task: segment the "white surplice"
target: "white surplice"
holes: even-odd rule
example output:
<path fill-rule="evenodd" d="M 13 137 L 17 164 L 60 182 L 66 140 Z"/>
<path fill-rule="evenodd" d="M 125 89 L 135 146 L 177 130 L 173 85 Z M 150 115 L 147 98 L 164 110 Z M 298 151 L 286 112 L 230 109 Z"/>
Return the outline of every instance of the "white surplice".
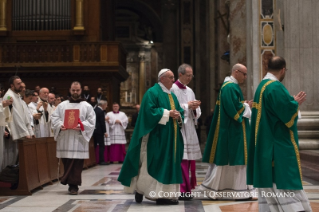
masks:
<path fill-rule="evenodd" d="M 108 122 L 106 120 L 105 122 L 106 128 L 106 132 L 108 136 L 106 137 L 104 137 L 105 146 L 110 146 L 111 145 L 110 136 L 110 127 Z M 105 119 L 107 116 L 107 114 L 105 114 Z"/>
<path fill-rule="evenodd" d="M 30 120 L 29 114 L 29 110 L 26 104 L 21 98 L 20 94 L 18 94 L 14 92 L 10 89 L 8 89 L 8 90 L 4 96 L 4 100 L 8 98 L 8 96 L 12 97 L 13 101 L 11 110 L 12 118 L 12 122 L 8 123 L 9 128 L 10 128 L 12 140 L 16 140 L 22 138 L 26 136 L 30 136 L 34 135 L 31 125 Z"/>
<path fill-rule="evenodd" d="M 109 124 L 110 142 L 111 146 L 113 144 L 125 144 L 127 143 L 125 135 L 125 129 L 127 128 L 128 122 L 128 118 L 124 112 L 119 111 L 119 113 L 108 112 L 106 116 L 110 117 L 109 118 Z M 122 123 L 121 124 L 115 123 L 116 120 L 118 120 Z"/>
<path fill-rule="evenodd" d="M 34 121 L 34 125 L 35 135 L 37 138 L 46 137 L 53 137 L 53 135 L 51 131 L 51 116 L 53 112 L 53 110 L 49 103 L 47 108 L 48 116 L 47 118 L 43 107 L 42 105 L 39 109 L 42 113 L 42 115 L 40 119 L 37 120 L 39 121 Z M 38 113 L 38 112 L 36 109 L 32 115 Z M 38 103 L 42 101 L 40 99 L 39 97 Z"/>
<path fill-rule="evenodd" d="M 12 120 L 12 118 L 11 113 L 8 106 L 7 107 L 3 107 L 2 102 L 2 98 L 0 98 L 0 173 L 4 167 L 5 168 L 8 165 L 12 165 L 11 162 L 10 162 L 7 164 L 8 161 L 12 161 L 10 159 L 10 149 L 4 148 L 11 144 L 11 147 L 13 143 L 14 143 L 15 148 L 16 150 L 16 146 L 15 142 L 8 142 L 10 141 L 8 139 L 4 139 L 5 125 L 6 127 L 7 122 L 13 121 Z"/>
<path fill-rule="evenodd" d="M 246 199 L 252 197 L 256 197 L 255 189 L 251 186 L 246 184 L 246 165 L 242 165 L 230 166 L 229 165 L 223 166 L 217 166 L 214 164 L 209 164 L 209 167 L 207 171 L 206 176 L 204 180 L 200 186 L 193 191 L 204 193 L 206 198 L 215 199 Z M 244 103 L 245 108 L 243 113 L 243 117 L 250 118 L 251 116 L 251 110 L 248 104 Z M 234 77 L 230 76 L 225 78 L 224 82 L 230 81 L 234 83 L 238 84 L 238 82 Z M 222 195 L 222 192 L 230 192 L 231 195 L 226 197 Z"/>
<path fill-rule="evenodd" d="M 57 142 L 57 152 L 56 156 L 59 158 L 84 159 L 89 158 L 89 142 L 93 134 L 95 128 L 96 116 L 92 106 L 85 101 L 78 103 L 71 103 L 67 100 L 59 104 L 56 108 L 51 117 L 51 125 L 54 132 L 54 138 Z M 79 109 L 80 111 L 79 117 L 84 127 L 84 131 L 78 131 L 70 129 L 63 131 L 60 129 L 64 122 L 65 112 L 66 109 Z"/>
<path fill-rule="evenodd" d="M 188 102 L 196 100 L 195 95 L 192 89 L 187 86 L 186 85 L 186 89 L 181 89 L 175 84 L 174 83 L 171 89 L 171 90 L 176 96 L 180 104 L 180 105 L 184 110 L 184 123 L 181 129 L 184 143 L 184 149 L 183 160 L 196 160 L 201 158 L 202 156 L 199 144 L 198 135 L 197 137 L 196 128 L 197 122 L 199 118 L 201 115 L 201 110 L 199 106 L 195 111 L 197 112 L 195 112 L 191 109 L 188 108 Z"/>

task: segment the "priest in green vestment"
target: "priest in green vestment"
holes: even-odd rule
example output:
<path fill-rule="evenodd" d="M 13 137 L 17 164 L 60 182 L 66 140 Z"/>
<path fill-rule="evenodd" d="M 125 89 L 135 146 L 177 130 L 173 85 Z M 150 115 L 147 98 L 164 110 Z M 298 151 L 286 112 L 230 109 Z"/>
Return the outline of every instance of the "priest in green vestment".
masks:
<path fill-rule="evenodd" d="M 303 91 L 293 97 L 289 93 L 285 87 L 281 82 L 284 78 L 287 70 L 285 60 L 281 57 L 275 56 L 270 59 L 268 65 L 268 72 L 259 85 L 255 93 L 252 111 L 251 124 L 252 128 L 248 147 L 247 184 L 252 185 L 258 189 L 259 211 L 311 211 L 310 204 L 302 186 L 302 177 L 300 161 L 299 150 L 297 127 L 297 122 L 300 104 L 305 100 L 306 95 Z"/>
<path fill-rule="evenodd" d="M 241 64 L 236 64 L 233 66 L 231 76 L 227 77 L 221 87 L 217 101 L 214 114 L 203 157 L 203 162 L 210 163 L 206 177 L 202 184 L 195 190 L 210 194 L 205 196 L 212 199 L 236 199 L 240 200 L 249 199 L 252 197 L 251 192 L 253 190 L 252 186 L 247 186 L 246 181 L 247 147 L 247 142 L 249 138 L 249 120 L 251 113 L 251 109 L 250 109 L 252 101 L 245 101 L 241 89 L 238 84 L 244 83 L 247 76 L 247 68 Z M 210 195 L 211 192 L 231 192 L 229 196 Z"/>
<path fill-rule="evenodd" d="M 170 90 L 174 82 L 174 73 L 168 69 L 162 69 L 158 74 L 159 82 L 157 83 L 144 94 L 139 114 L 130 144 L 118 180 L 125 186 L 124 190 L 129 193 L 136 191 L 135 195 L 135 199 L 138 203 L 142 202 L 143 194 L 147 199 L 156 200 L 156 204 L 178 204 L 178 194 L 182 180 L 181 162 L 183 157 L 183 139 L 180 131 L 180 127 L 183 121 L 183 116 L 184 112 L 179 103 L 176 96 Z"/>

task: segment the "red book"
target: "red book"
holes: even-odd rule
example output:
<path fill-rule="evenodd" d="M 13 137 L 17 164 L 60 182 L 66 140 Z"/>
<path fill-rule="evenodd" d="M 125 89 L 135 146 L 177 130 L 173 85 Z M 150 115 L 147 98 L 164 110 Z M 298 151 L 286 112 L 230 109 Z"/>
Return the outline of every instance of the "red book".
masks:
<path fill-rule="evenodd" d="M 64 124 L 65 128 L 69 129 L 73 129 L 73 128 L 77 127 L 79 118 L 79 109 L 69 109 L 65 110 Z"/>

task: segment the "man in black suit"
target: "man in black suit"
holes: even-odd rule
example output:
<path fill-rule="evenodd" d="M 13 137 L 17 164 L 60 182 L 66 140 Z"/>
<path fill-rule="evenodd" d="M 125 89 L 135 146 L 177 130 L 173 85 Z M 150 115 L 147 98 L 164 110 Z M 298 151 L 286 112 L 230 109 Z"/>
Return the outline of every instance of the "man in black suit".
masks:
<path fill-rule="evenodd" d="M 83 91 L 81 95 L 82 95 L 82 99 L 83 98 L 88 102 L 90 102 L 91 95 L 90 94 L 89 85 L 88 87 L 87 85 L 83 87 Z"/>
<path fill-rule="evenodd" d="M 104 160 L 104 149 L 105 151 L 104 137 L 107 137 L 105 121 L 105 116 L 104 111 L 107 107 L 107 101 L 103 100 L 102 100 L 98 103 L 97 107 L 94 108 L 94 110 L 96 114 L 96 122 L 95 129 L 93 134 L 94 144 L 95 150 L 97 146 L 98 143 L 99 145 L 99 164 L 102 165 L 106 165 L 110 164 L 105 161 Z"/>
<path fill-rule="evenodd" d="M 140 109 L 140 105 L 136 105 L 135 108 L 136 106 L 136 110 L 137 112 L 136 113 L 132 115 L 132 119 L 131 126 L 134 127 L 135 127 L 136 122 L 138 117 L 138 114 Z"/>

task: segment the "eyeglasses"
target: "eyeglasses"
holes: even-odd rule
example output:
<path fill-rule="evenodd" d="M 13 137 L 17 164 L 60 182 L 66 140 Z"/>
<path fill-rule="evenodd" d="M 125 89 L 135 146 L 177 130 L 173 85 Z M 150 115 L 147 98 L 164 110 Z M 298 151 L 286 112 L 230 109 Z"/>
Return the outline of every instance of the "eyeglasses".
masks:
<path fill-rule="evenodd" d="M 166 76 L 164 76 L 172 80 L 173 79 L 175 79 L 175 77 L 173 76 L 170 77 Z"/>
<path fill-rule="evenodd" d="M 245 76 L 247 76 L 247 73 L 245 73 L 239 70 L 236 70 L 240 72 Z"/>
<path fill-rule="evenodd" d="M 194 75 L 186 75 L 186 74 L 184 75 L 188 78 L 194 78 Z"/>

